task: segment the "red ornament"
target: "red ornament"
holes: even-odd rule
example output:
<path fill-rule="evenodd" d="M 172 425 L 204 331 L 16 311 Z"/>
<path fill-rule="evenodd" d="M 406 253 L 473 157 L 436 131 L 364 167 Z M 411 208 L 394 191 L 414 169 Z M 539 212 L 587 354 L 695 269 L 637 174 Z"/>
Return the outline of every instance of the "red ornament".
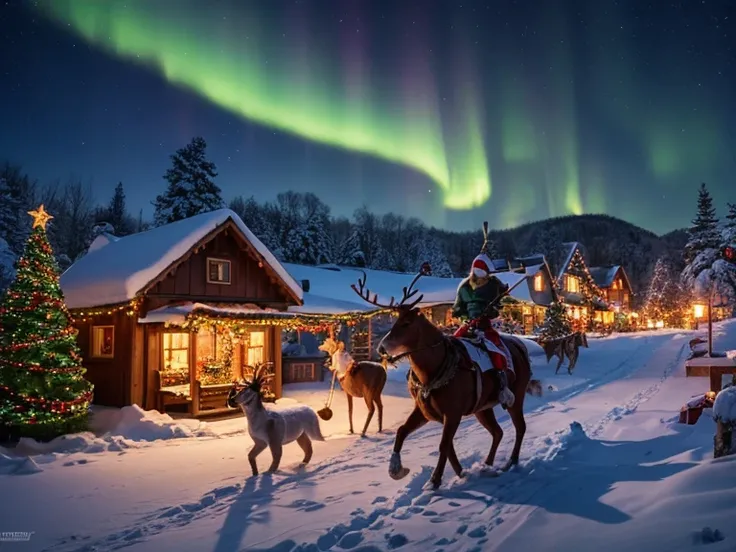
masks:
<path fill-rule="evenodd" d="M 723 258 L 730 263 L 736 263 L 736 250 L 733 246 L 728 246 L 723 249 Z"/>

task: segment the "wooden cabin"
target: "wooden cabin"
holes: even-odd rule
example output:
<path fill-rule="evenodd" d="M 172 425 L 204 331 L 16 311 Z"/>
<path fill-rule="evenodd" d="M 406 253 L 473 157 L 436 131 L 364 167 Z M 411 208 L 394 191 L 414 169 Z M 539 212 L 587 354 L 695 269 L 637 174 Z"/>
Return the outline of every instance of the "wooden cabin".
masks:
<path fill-rule="evenodd" d="M 179 410 L 195 416 L 226 410 L 225 399 L 232 382 L 248 374 L 257 363 L 273 361 L 275 369 L 270 391 L 273 398 L 281 397 L 281 338 L 280 321 L 290 306 L 302 305 L 302 289 L 264 245 L 253 235 L 236 213 L 222 209 L 121 238 L 104 234 L 97 238 L 86 255 L 73 264 L 61 277 L 61 286 L 73 317 L 88 379 L 94 384 L 94 404 L 120 407 L 136 403 L 146 409 Z"/>
<path fill-rule="evenodd" d="M 623 313 L 627 313 L 631 311 L 631 300 L 633 293 L 631 285 L 627 275 L 623 267 L 619 265 L 605 267 L 591 267 L 589 270 L 595 282 L 603 292 L 605 300 L 609 302 L 615 310 Z"/>
<path fill-rule="evenodd" d="M 560 296 L 568 306 L 568 310 L 574 321 L 585 320 L 600 322 L 607 324 L 613 323 L 614 313 L 609 304 L 602 289 L 598 298 L 592 305 L 585 305 L 582 292 L 586 271 L 593 276 L 586 264 L 587 253 L 585 248 L 579 241 L 562 244 L 566 254 L 557 272 L 557 285 Z M 575 266 L 575 259 L 581 259 L 580 267 Z"/>

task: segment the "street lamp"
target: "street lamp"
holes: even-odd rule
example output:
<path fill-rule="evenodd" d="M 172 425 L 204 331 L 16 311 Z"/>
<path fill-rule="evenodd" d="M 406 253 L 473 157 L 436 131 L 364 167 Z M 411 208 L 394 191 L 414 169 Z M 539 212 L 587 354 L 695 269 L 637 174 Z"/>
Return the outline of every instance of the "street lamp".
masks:
<path fill-rule="evenodd" d="M 693 314 L 696 321 L 701 319 L 704 318 L 706 306 L 702 303 L 696 302 L 693 306 Z"/>

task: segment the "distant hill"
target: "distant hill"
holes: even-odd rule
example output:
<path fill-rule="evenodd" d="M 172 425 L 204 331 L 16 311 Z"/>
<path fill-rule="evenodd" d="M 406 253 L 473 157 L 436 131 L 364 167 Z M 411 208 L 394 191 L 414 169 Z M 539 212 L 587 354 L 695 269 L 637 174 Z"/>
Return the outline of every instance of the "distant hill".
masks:
<path fill-rule="evenodd" d="M 555 271 L 559 269 L 562 253 L 560 246 L 563 242 L 581 242 L 587 249 L 589 266 L 623 265 L 631 280 L 634 291 L 640 298 L 646 290 L 655 264 L 659 256 L 667 255 L 678 265 L 681 261 L 681 254 L 687 239 L 687 231 L 677 230 L 661 236 L 623 220 L 607 215 L 571 215 L 528 223 L 512 229 L 490 231 L 489 236 L 495 243 L 496 254 L 500 257 L 522 256 L 534 253 L 544 253 Z M 461 274 L 467 272 L 469 264 L 482 243 L 482 234 L 479 228 L 478 232 L 461 233 L 437 232 L 437 237 L 442 241 L 452 269 Z M 477 243 L 475 249 L 467 243 Z"/>

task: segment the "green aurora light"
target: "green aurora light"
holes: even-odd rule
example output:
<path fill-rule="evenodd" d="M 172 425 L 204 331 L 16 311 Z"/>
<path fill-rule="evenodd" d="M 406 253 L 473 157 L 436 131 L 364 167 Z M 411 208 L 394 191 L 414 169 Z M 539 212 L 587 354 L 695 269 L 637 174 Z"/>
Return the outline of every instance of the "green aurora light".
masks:
<path fill-rule="evenodd" d="M 248 120 L 319 143 L 363 153 L 410 167 L 425 174 L 443 190 L 443 204 L 449 209 L 464 210 L 484 205 L 491 196 L 490 168 L 486 157 L 479 97 L 470 84 L 461 86 L 462 101 L 456 101 L 452 132 L 448 132 L 434 99 L 413 101 L 401 106 L 382 98 L 367 86 L 350 87 L 319 66 L 320 55 L 297 53 L 292 56 L 269 56 L 268 45 L 253 23 L 248 29 L 228 27 L 214 10 L 194 9 L 191 3 L 179 1 L 174 11 L 162 2 L 126 1 L 46 0 L 40 7 L 51 19 L 70 28 L 90 43 L 125 59 L 157 69 L 169 82 L 189 89 L 217 105 Z"/>

